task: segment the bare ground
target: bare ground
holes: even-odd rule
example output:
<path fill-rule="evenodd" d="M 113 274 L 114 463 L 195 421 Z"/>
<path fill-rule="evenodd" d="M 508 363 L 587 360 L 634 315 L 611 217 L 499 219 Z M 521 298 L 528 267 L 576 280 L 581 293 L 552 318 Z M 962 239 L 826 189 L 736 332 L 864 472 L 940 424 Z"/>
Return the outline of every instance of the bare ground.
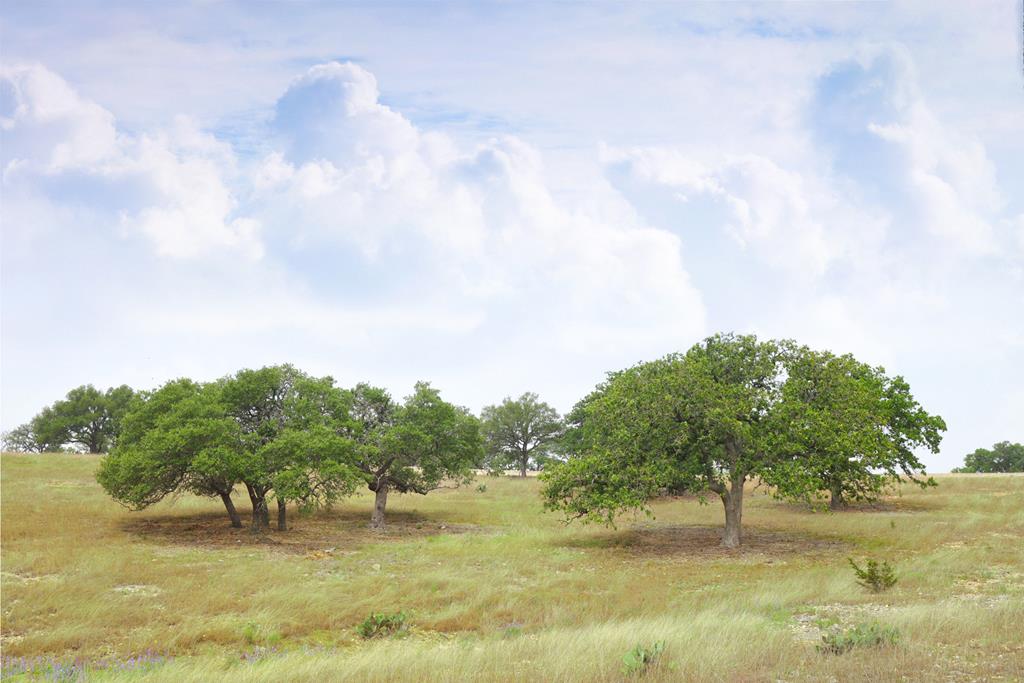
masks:
<path fill-rule="evenodd" d="M 405 540 L 443 534 L 458 534 L 481 531 L 481 526 L 440 522 L 415 513 L 397 511 L 388 514 L 386 529 L 379 531 L 370 529 L 367 514 L 360 512 L 335 510 L 318 513 L 314 516 L 292 515 L 290 510 L 289 529 L 285 532 L 276 531 L 276 519 L 272 513 L 271 529 L 258 534 L 247 528 L 232 528 L 224 514 L 204 513 L 185 515 L 161 515 L 127 519 L 119 525 L 122 530 L 145 541 L 197 548 L 254 547 L 291 554 L 328 554 L 338 551 L 352 551 L 370 543 L 392 540 Z"/>

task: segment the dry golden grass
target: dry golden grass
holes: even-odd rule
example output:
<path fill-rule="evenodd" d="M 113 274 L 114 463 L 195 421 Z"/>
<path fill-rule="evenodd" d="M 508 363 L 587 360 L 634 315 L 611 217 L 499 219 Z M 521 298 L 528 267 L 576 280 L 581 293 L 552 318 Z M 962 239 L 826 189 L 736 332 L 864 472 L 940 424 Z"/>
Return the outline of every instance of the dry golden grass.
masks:
<path fill-rule="evenodd" d="M 674 499 L 655 504 L 656 519 L 624 519 L 617 530 L 565 525 L 555 516 L 541 512 L 536 479 L 482 478 L 486 492 L 471 486 L 424 496 L 395 496 L 389 511 L 391 527 L 384 535 L 368 532 L 370 498 L 357 497 L 329 513 L 293 517 L 293 530 L 260 538 L 230 528 L 217 501 L 186 497 L 130 514 L 106 498 L 93 480 L 95 457 L 3 455 L 1 459 L 0 635 L 7 676 L 28 665 L 71 676 L 88 667 L 90 680 L 445 681 L 461 680 L 622 681 L 622 655 L 636 644 L 666 641 L 665 655 L 641 677 L 645 680 L 728 681 L 931 681 L 1024 680 L 1024 476 L 940 476 L 937 490 L 906 490 L 877 508 L 834 514 L 807 511 L 751 491 L 745 513 L 746 546 L 734 552 L 716 546 L 721 505 Z M 814 649 L 822 628 L 873 620 L 899 627 L 902 644 L 827 657 Z M 896 565 L 900 581 L 890 592 L 873 596 L 856 587 L 847 556 L 885 558 Z M 353 629 L 370 611 L 408 612 L 413 630 L 406 638 L 362 641 Z M 164 653 L 170 660 L 129 659 L 149 651 Z"/>

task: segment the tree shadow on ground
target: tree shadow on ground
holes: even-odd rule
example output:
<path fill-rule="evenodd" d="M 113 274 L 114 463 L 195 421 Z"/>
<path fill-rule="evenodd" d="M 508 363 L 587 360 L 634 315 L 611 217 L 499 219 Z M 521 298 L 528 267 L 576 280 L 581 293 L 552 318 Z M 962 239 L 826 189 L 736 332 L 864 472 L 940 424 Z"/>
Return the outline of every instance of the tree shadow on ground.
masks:
<path fill-rule="evenodd" d="M 909 499 L 898 497 L 891 497 L 872 502 L 855 501 L 847 503 L 845 508 L 834 510 L 829 509 L 827 501 L 816 505 L 786 501 L 772 501 L 773 505 L 793 512 L 811 514 L 837 514 L 841 515 L 863 513 L 901 513 L 906 514 L 933 511 L 943 508 L 941 501 L 935 500 Z"/>
<path fill-rule="evenodd" d="M 750 527 L 744 528 L 741 546 L 737 548 L 721 547 L 722 526 L 638 524 L 630 528 L 561 540 L 560 545 L 579 548 L 600 548 L 635 557 L 650 557 L 668 559 L 704 559 L 745 557 L 770 559 L 796 555 L 831 555 L 847 547 L 843 542 L 833 539 L 764 530 Z"/>
<path fill-rule="evenodd" d="M 256 547 L 293 554 L 312 554 L 354 550 L 366 544 L 414 539 L 446 534 L 458 534 L 480 531 L 480 526 L 450 523 L 441 516 L 427 516 L 415 511 L 388 511 L 386 528 L 380 531 L 369 528 L 369 512 L 362 510 L 336 509 L 304 514 L 289 509 L 289 529 L 285 532 L 276 530 L 276 506 L 271 512 L 271 529 L 255 534 L 248 527 L 249 515 L 240 509 L 246 528 L 232 528 L 225 513 L 214 511 L 184 514 L 148 514 L 124 519 L 119 526 L 123 531 L 145 541 L 198 548 Z"/>

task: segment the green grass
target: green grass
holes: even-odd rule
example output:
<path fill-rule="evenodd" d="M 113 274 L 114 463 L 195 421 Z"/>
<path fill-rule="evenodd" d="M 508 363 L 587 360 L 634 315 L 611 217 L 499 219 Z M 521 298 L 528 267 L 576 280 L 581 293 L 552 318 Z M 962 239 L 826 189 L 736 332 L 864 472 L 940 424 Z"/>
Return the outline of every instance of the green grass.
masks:
<path fill-rule="evenodd" d="M 751 491 L 744 511 L 745 547 L 735 552 L 716 546 L 722 505 L 675 499 L 655 504 L 655 519 L 623 518 L 616 530 L 570 525 L 541 510 L 536 479 L 484 478 L 486 491 L 475 486 L 389 500 L 389 530 L 381 536 L 369 532 L 370 496 L 354 498 L 329 513 L 293 517 L 294 530 L 259 538 L 228 527 L 219 502 L 187 496 L 134 514 L 109 501 L 93 480 L 94 456 L 0 456 L 0 566 L 0 633 L 6 676 L 20 671 L 18 661 L 89 667 L 89 680 L 205 681 L 217 678 L 251 680 L 450 681 L 454 680 L 623 681 L 623 657 L 638 644 L 665 642 L 664 652 L 636 680 L 739 681 L 1024 680 L 1024 476 L 940 476 L 938 489 L 910 489 L 879 507 L 835 514 L 810 512 Z M 868 621 L 899 629 L 896 647 L 852 649 L 840 657 L 822 655 L 815 647 L 829 629 L 844 630 Z M 890 591 L 876 596 L 859 587 L 846 557 L 887 559 L 900 579 Z M 363 640 L 355 630 L 371 613 L 405 614 L 408 636 Z M 130 666 L 125 662 L 148 651 L 171 659 Z"/>

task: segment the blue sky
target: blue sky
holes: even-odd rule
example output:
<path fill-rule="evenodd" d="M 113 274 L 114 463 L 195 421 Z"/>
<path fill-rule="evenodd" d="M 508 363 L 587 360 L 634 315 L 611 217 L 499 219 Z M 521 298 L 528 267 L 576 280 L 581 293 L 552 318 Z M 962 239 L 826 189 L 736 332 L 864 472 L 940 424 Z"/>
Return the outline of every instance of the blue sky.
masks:
<path fill-rule="evenodd" d="M 925 458 L 936 472 L 950 469 L 975 447 L 1024 438 L 1024 85 L 1021 73 L 1019 3 L 639 4 L 44 3 L 9 2 L 0 13 L 0 119 L 2 179 L 2 295 L 0 425 L 12 428 L 77 384 L 151 386 L 181 375 L 208 380 L 247 366 L 289 362 L 348 384 L 370 379 L 402 396 L 420 378 L 472 409 L 530 389 L 565 411 L 610 370 L 679 350 L 716 331 L 753 332 L 853 354 L 907 378 L 922 403 L 950 424 L 941 454 Z"/>

